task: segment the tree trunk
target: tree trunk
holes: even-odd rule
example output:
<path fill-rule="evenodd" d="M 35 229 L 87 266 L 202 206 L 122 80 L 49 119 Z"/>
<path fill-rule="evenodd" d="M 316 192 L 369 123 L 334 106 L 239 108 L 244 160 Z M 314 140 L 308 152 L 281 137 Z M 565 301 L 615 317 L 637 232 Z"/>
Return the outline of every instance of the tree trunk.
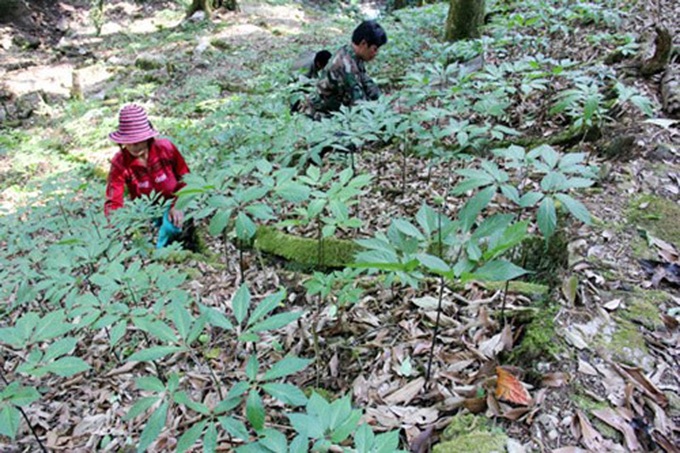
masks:
<path fill-rule="evenodd" d="M 192 4 L 188 11 L 187 16 L 188 17 L 192 15 L 198 11 L 204 11 L 208 17 L 215 8 L 223 7 L 230 11 L 240 11 L 239 5 L 237 0 L 193 0 Z"/>
<path fill-rule="evenodd" d="M 450 6 L 446 22 L 445 33 L 445 39 L 450 42 L 459 40 L 470 39 L 475 39 L 481 37 L 481 28 L 484 22 L 485 8 L 485 0 L 450 0 Z"/>

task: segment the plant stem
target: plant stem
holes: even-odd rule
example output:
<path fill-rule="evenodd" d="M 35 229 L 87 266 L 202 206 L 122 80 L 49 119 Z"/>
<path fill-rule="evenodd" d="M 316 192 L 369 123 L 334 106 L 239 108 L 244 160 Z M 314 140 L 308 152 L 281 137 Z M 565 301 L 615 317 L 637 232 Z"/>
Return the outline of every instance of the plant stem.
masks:
<path fill-rule="evenodd" d="M 46 449 L 36 432 L 34 427 L 31 423 L 27 415 L 23 409 L 19 406 L 13 406 L 19 410 L 30 429 L 34 437 L 38 443 L 42 452 L 44 453 L 48 453 L 47 449 Z M 9 383 L 5 377 L 3 372 L 0 367 L 0 376 L 5 386 L 9 386 Z"/>
<path fill-rule="evenodd" d="M 323 263 L 323 243 L 321 221 L 319 216 L 317 216 L 317 229 L 318 251 L 318 266 L 321 267 Z"/>
<path fill-rule="evenodd" d="M 428 384 L 431 374 L 431 370 L 436 340 L 438 333 L 442 308 L 443 293 L 444 287 L 444 277 L 440 275 L 437 315 L 430 350 L 426 374 L 425 385 Z M 440 257 L 443 257 L 442 248 L 442 240 L 441 223 L 442 225 L 441 216 L 442 216 L 441 212 L 442 206 L 438 211 L 438 249 Z"/>
<path fill-rule="evenodd" d="M 403 144 L 402 145 L 402 158 L 403 156 L 402 165 L 402 194 L 405 200 L 406 196 L 406 168 L 407 164 L 406 151 L 406 147 L 405 143 Z"/>
<path fill-rule="evenodd" d="M 187 345 L 187 347 L 189 354 L 197 365 L 200 367 L 202 365 L 207 366 L 214 384 L 217 390 L 220 400 L 224 400 L 224 397 L 220 383 L 211 366 L 208 360 L 206 363 L 201 363 L 201 362 L 196 355 L 192 349 Z"/>

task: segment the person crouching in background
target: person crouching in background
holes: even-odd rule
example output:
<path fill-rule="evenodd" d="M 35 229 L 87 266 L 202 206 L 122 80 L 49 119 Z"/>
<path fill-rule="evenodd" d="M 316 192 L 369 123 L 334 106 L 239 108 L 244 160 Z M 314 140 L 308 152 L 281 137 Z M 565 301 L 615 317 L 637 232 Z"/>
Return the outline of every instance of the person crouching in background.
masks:
<path fill-rule="evenodd" d="M 170 140 L 155 138 L 159 134 L 152 126 L 144 109 L 136 104 L 128 104 L 120 109 L 118 129 L 110 134 L 109 138 L 121 148 L 113 157 L 107 183 L 104 210 L 106 216 L 124 206 L 124 194 L 126 188 L 130 199 L 135 199 L 143 195 L 148 195 L 154 192 L 161 195 L 166 200 L 175 199 L 177 193 L 184 185 L 181 178 L 190 171 L 183 157 L 175 145 Z M 184 220 L 184 213 L 174 207 L 174 202 L 164 214 L 159 224 L 159 234 L 157 246 L 160 249 L 179 236 Z"/>

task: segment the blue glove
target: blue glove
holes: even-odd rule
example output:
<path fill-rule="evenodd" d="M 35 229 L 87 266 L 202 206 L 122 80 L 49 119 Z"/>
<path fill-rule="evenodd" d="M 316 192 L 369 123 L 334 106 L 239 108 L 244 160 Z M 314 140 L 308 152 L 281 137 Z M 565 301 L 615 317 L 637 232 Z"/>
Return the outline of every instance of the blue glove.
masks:
<path fill-rule="evenodd" d="M 159 229 L 158 238 L 156 245 L 156 249 L 160 249 L 164 247 L 181 232 L 181 228 L 176 227 L 169 219 L 169 209 L 164 212 Z"/>

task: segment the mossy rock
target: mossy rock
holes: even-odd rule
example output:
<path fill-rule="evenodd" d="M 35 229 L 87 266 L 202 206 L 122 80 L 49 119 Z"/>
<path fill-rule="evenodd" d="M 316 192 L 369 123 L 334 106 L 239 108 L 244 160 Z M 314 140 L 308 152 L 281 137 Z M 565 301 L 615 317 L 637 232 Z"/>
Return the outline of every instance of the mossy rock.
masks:
<path fill-rule="evenodd" d="M 354 262 L 354 256 L 361 247 L 352 241 L 333 238 L 325 238 L 321 240 L 322 262 L 319 264 L 319 245 L 316 239 L 300 237 L 282 232 L 272 227 L 266 226 L 260 226 L 257 231 L 254 243 L 254 247 L 262 252 L 278 256 L 294 263 L 311 268 L 342 268 Z"/>
<path fill-rule="evenodd" d="M 652 235 L 677 246 L 680 246 L 680 205 L 672 201 L 653 195 L 646 194 L 631 201 L 628 210 L 628 221 L 640 228 L 649 231 Z"/>
<path fill-rule="evenodd" d="M 556 356 L 562 350 L 562 346 L 558 339 L 555 329 L 554 319 L 559 309 L 558 305 L 552 305 L 544 301 L 536 305 L 538 310 L 524 328 L 524 332 L 519 343 L 513 350 L 508 359 L 509 363 L 513 363 L 531 370 L 533 364 L 538 360 L 546 360 Z"/>
<path fill-rule="evenodd" d="M 640 324 L 652 331 L 665 327 L 660 315 L 659 305 L 672 300 L 672 296 L 664 291 L 656 290 L 645 290 L 636 288 L 633 292 L 618 292 L 614 293 L 614 297 L 622 297 L 625 301 L 626 308 L 618 311 L 617 315 L 626 320 Z"/>
<path fill-rule="evenodd" d="M 452 420 L 442 435 L 443 441 L 433 447 L 433 453 L 457 453 L 461 452 L 472 453 L 481 453 L 504 452 L 508 439 L 504 432 L 499 428 L 492 427 L 486 417 L 469 414 L 462 414 L 458 413 Z"/>
<path fill-rule="evenodd" d="M 553 287 L 560 283 L 559 274 L 567 268 L 569 259 L 568 247 L 568 240 L 565 233 L 562 229 L 558 229 L 555 234 L 547 240 L 539 236 L 532 236 L 524 240 L 520 247 L 519 259 L 514 260 L 516 264 L 533 273 L 528 276 L 531 281 L 541 283 Z"/>
<path fill-rule="evenodd" d="M 639 366 L 646 372 L 650 372 L 654 369 L 655 363 L 654 358 L 651 356 L 642 331 L 643 328 L 637 324 L 621 316 L 614 322 L 607 322 L 603 321 L 602 325 L 598 327 L 598 333 L 595 337 L 593 346 L 602 354 L 608 356 L 610 359 L 624 363 L 631 366 Z"/>
<path fill-rule="evenodd" d="M 546 285 L 535 283 L 519 281 L 510 281 L 508 284 L 508 293 L 511 293 L 524 295 L 533 299 L 540 299 L 548 295 L 550 288 Z M 495 291 L 500 290 L 505 290 L 506 282 L 481 282 L 480 285 L 489 290 Z"/>

